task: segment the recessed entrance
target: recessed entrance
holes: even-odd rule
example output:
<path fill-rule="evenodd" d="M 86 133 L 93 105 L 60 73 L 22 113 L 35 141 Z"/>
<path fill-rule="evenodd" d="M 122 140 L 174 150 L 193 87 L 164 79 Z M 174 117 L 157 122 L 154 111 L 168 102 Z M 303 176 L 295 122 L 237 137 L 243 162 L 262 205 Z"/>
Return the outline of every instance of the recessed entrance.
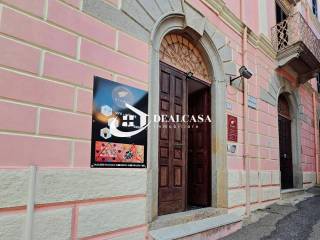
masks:
<path fill-rule="evenodd" d="M 292 147 L 292 143 L 291 124 L 291 120 L 289 104 L 285 95 L 281 94 L 278 101 L 278 117 L 279 139 L 279 145 L 280 161 L 281 183 L 281 188 L 284 189 L 293 188 L 293 170 Z"/>
<path fill-rule="evenodd" d="M 211 199 L 210 190 L 211 186 L 210 181 L 211 172 L 210 163 L 211 156 L 210 152 L 210 122 L 206 121 L 200 122 L 176 123 L 170 122 L 161 122 L 159 126 L 159 204 L 158 215 L 173 213 L 201 207 L 205 207 L 210 206 Z M 187 74 L 165 63 L 160 62 L 160 106 L 159 111 L 161 115 L 182 117 L 182 115 L 195 116 L 198 120 L 198 116 L 202 116 L 205 120 L 206 116 L 210 116 L 210 89 L 209 85 L 192 77 L 187 78 Z"/>
<path fill-rule="evenodd" d="M 210 156 L 211 139 L 210 135 L 211 131 L 211 123 L 207 121 L 192 125 L 192 123 L 188 129 L 188 157 L 187 161 L 188 175 L 187 183 L 188 201 L 188 209 L 203 207 L 209 207 L 211 199 L 210 194 L 211 171 Z M 190 78 L 187 82 L 188 96 L 188 116 L 210 116 L 210 88 L 209 86 L 194 79 Z"/>

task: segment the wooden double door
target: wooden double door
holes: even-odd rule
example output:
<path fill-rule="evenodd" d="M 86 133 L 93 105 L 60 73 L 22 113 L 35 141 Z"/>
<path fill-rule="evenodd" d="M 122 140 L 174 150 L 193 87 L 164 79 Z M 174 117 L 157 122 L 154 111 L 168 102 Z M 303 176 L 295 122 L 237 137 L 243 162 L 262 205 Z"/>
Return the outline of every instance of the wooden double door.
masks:
<path fill-rule="evenodd" d="M 193 206 L 202 207 L 210 206 L 210 190 L 211 186 L 210 181 L 210 145 L 210 122 L 199 123 L 197 128 L 192 128 L 195 127 L 193 123 L 175 122 L 170 121 L 170 116 L 179 117 L 181 120 L 183 115 L 210 115 L 210 96 L 209 87 L 205 88 L 193 94 L 188 94 L 188 80 L 186 74 L 165 63 L 160 62 L 160 94 L 159 111 L 160 115 L 168 116 L 167 121 L 161 121 L 159 125 L 159 182 L 158 215 L 166 214 L 184 211 Z"/>

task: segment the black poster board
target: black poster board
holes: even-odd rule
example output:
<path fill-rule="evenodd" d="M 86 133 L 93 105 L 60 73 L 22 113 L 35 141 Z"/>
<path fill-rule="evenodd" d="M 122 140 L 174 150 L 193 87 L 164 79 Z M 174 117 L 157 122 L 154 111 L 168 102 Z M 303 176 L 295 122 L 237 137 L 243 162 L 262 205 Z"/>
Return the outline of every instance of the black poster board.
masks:
<path fill-rule="evenodd" d="M 92 129 L 91 158 L 91 167 L 95 168 L 120 167 L 145 168 L 147 161 L 147 133 L 148 121 L 147 117 L 148 103 L 148 95 L 146 91 L 122 84 L 98 77 L 94 77 L 93 98 Z"/>

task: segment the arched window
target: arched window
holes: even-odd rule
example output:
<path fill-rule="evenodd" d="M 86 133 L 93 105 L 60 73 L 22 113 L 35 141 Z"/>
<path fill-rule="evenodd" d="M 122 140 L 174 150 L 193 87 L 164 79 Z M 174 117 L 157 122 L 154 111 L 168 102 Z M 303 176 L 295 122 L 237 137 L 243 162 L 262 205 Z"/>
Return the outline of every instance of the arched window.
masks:
<path fill-rule="evenodd" d="M 290 119 L 289 103 L 288 102 L 285 96 L 284 95 L 280 95 L 279 97 L 278 106 L 278 111 L 279 115 L 280 115 L 288 119 Z"/>
<path fill-rule="evenodd" d="M 193 45 L 189 39 L 182 35 L 174 33 L 168 33 L 164 38 L 161 44 L 160 51 L 160 60 L 184 72 L 192 72 L 194 76 L 200 79 L 205 81 L 210 82 L 209 77 L 208 71 L 205 63 L 198 49 Z"/>

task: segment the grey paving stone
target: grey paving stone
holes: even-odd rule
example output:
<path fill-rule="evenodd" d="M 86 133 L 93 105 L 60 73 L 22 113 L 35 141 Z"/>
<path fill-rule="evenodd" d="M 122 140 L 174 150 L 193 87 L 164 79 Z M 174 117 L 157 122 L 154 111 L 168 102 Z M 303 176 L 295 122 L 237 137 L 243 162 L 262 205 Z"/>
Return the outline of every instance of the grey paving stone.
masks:
<path fill-rule="evenodd" d="M 303 198 L 298 204 L 294 204 L 294 201 L 280 204 L 274 204 L 265 209 L 259 211 L 264 211 L 269 214 L 264 215 L 259 213 L 262 216 L 259 220 L 245 226 L 237 232 L 226 237 L 224 240 L 309 240 L 320 240 L 320 188 L 313 188 L 306 193 L 313 197 Z"/>

